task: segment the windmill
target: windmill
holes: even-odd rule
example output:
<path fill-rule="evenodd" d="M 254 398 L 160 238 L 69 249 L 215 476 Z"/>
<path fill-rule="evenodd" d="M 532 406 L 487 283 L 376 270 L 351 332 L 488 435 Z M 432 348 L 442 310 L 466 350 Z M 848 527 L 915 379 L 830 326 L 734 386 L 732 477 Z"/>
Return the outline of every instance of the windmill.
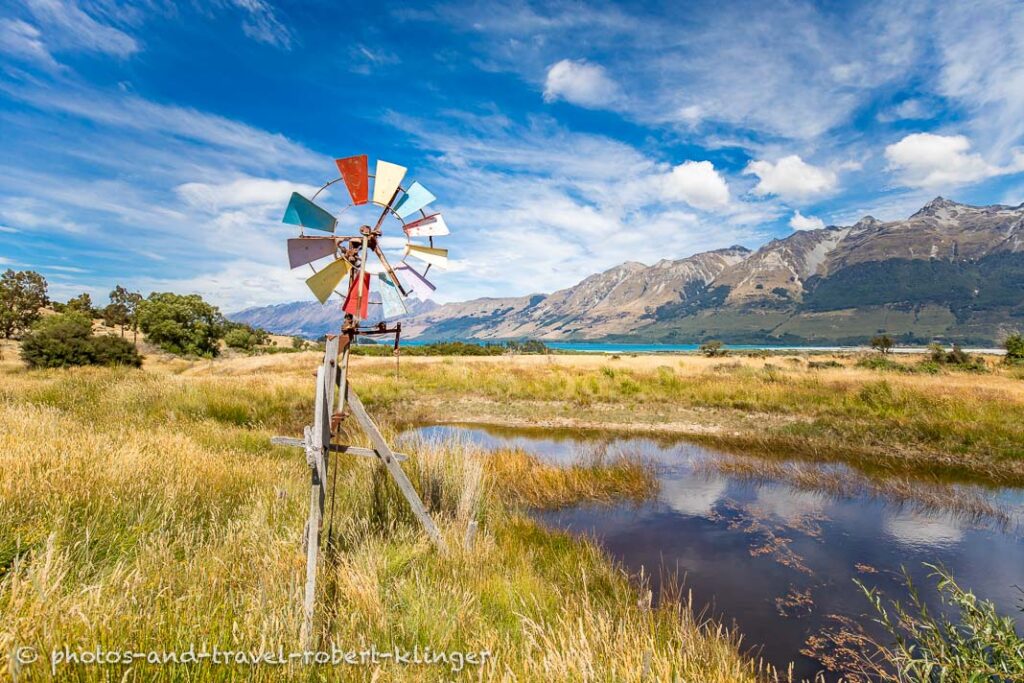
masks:
<path fill-rule="evenodd" d="M 358 336 L 393 335 L 397 357 L 402 325 L 393 319 L 409 312 L 404 300 L 413 295 L 424 300 L 432 296 L 436 288 L 426 277 L 432 267 L 446 268 L 449 251 L 434 245 L 434 239 L 450 233 L 441 213 L 427 213 L 427 207 L 437 198 L 419 182 L 403 185 L 407 168 L 378 159 L 371 175 L 366 154 L 336 160 L 339 176 L 323 184 L 310 198 L 292 193 L 282 221 L 299 227 L 299 235 L 286 243 L 290 268 L 308 267 L 312 272 L 305 282 L 320 304 L 326 304 L 337 293 L 344 315 L 339 334 L 328 335 L 323 363 L 318 372 L 313 425 L 304 429 L 304 438 L 274 437 L 272 443 L 304 448 L 311 471 L 310 511 L 304 538 L 307 562 L 302 639 L 306 645 L 311 644 L 319 548 L 324 512 L 325 490 L 331 453 L 375 458 L 383 463 L 434 544 L 444 550 L 445 542 L 399 463 L 406 458 L 392 451 L 347 380 L 351 347 Z M 370 439 L 371 449 L 333 443 L 342 421 L 351 415 Z M 316 201 L 338 182 L 343 184 L 350 200 L 335 216 Z M 385 230 L 396 225 L 404 238 L 401 255 L 393 267 L 385 251 Z M 381 208 L 377 219 L 338 234 L 341 221 L 355 222 L 352 215 L 363 206 Z M 380 293 L 381 321 L 373 326 L 363 324 L 369 316 L 370 292 L 374 287 Z"/>

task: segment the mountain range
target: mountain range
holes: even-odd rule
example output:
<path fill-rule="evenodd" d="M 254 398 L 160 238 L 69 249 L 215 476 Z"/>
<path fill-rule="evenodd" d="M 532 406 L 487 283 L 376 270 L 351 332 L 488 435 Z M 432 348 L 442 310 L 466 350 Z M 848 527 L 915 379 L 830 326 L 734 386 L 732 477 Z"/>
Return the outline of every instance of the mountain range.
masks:
<path fill-rule="evenodd" d="M 440 305 L 417 301 L 402 321 L 404 335 L 417 338 L 494 340 L 532 338 L 552 341 L 587 340 L 686 343 L 717 339 L 733 343 L 861 343 L 880 332 L 910 344 L 934 340 L 978 344 L 996 344 L 1006 333 L 1024 328 L 1024 205 L 974 207 L 937 197 L 907 219 L 885 222 L 866 216 L 853 225 L 801 231 L 771 241 L 755 251 L 738 246 L 701 253 L 678 260 L 662 260 L 650 266 L 632 261 L 588 277 L 571 287 L 548 294 L 478 299 Z M 228 317 L 281 333 L 317 336 L 337 326 L 337 307 L 295 303 L 246 310 Z"/>

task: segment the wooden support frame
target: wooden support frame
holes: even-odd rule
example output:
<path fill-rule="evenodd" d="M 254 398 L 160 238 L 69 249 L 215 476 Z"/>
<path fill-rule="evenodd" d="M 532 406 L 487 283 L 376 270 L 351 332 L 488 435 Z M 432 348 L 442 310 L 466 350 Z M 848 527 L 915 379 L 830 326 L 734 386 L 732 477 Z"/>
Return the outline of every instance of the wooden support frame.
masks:
<path fill-rule="evenodd" d="M 313 425 L 304 427 L 304 438 L 272 437 L 271 444 L 303 448 L 311 471 L 310 504 L 303 542 L 307 560 L 303 602 L 303 620 L 300 631 L 300 639 L 306 649 L 313 648 L 316 587 L 327 480 L 331 453 L 378 458 L 385 466 L 408 502 L 414 514 L 436 547 L 441 550 L 447 549 L 445 542 L 400 464 L 408 456 L 393 452 L 347 380 L 348 348 L 340 349 L 341 340 L 340 336 L 330 336 L 327 341 L 323 363 L 317 370 Z M 332 420 L 336 398 L 339 404 L 337 413 L 342 413 L 347 405 L 351 414 L 370 440 L 372 448 L 332 444 Z M 343 354 L 339 364 L 339 350 Z"/>

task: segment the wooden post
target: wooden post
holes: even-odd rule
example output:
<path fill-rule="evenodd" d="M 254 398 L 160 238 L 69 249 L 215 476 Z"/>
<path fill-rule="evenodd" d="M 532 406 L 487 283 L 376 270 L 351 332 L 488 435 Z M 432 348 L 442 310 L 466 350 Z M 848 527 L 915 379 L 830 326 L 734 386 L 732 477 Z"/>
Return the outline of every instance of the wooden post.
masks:
<path fill-rule="evenodd" d="M 399 463 L 407 457 L 392 451 L 356 395 L 347 385 L 348 348 L 338 363 L 340 337 L 335 336 L 327 341 L 323 364 L 317 370 L 313 425 L 304 427 L 304 437 L 301 441 L 290 437 L 272 437 L 271 442 L 277 445 L 302 446 L 311 471 L 310 506 L 308 519 L 303 537 L 307 563 L 300 639 L 305 649 L 312 650 L 315 644 L 314 618 L 316 597 L 316 582 L 319 557 L 320 535 L 323 523 L 327 479 L 331 452 L 378 458 L 383 462 L 425 530 L 437 547 L 444 550 L 445 543 Z M 370 439 L 373 449 L 344 445 L 333 445 L 331 423 L 336 396 L 342 411 L 347 401 L 352 414 Z M 475 520 L 470 527 L 475 528 Z"/>
<path fill-rule="evenodd" d="M 367 413 L 360 399 L 350 387 L 345 387 L 347 400 L 353 416 L 370 439 L 373 448 L 384 463 L 392 477 L 407 500 L 414 514 L 437 547 L 442 550 L 447 549 L 443 538 L 427 512 L 414 488 L 399 464 L 395 455 L 387 444 L 379 430 Z"/>

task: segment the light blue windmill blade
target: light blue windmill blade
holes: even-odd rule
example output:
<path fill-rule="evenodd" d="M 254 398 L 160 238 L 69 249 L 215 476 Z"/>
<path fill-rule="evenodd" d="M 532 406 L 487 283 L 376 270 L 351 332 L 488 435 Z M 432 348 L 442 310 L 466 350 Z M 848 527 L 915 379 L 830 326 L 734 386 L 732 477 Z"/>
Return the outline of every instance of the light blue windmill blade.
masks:
<path fill-rule="evenodd" d="M 395 213 L 401 218 L 404 219 L 428 205 L 437 198 L 417 181 L 413 183 L 404 196 L 396 204 L 394 208 Z"/>
<path fill-rule="evenodd" d="M 337 223 L 336 218 L 328 212 L 315 204 L 298 193 L 293 192 L 282 221 L 285 223 L 334 233 Z"/>
<path fill-rule="evenodd" d="M 408 311 L 396 286 L 387 275 L 386 273 L 379 273 L 378 276 L 380 283 L 379 291 L 380 291 L 384 317 L 388 319 L 407 314 Z"/>

